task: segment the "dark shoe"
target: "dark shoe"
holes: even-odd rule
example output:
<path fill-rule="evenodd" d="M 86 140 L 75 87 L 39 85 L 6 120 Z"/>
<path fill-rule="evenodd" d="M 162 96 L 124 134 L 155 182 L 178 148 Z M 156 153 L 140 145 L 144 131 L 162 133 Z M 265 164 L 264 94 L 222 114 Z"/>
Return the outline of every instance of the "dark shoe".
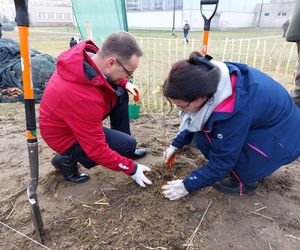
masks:
<path fill-rule="evenodd" d="M 146 156 L 147 153 L 146 149 L 140 148 L 141 149 L 136 149 L 133 156 L 131 158 L 135 160 L 139 159 L 145 156 Z"/>
<path fill-rule="evenodd" d="M 235 195 L 250 194 L 256 192 L 256 191 L 258 187 L 258 182 L 254 182 L 254 183 L 240 185 L 239 181 L 234 177 L 230 175 L 219 181 L 213 184 L 213 188 L 219 191 L 220 192 L 227 194 L 237 194 Z"/>
<path fill-rule="evenodd" d="M 87 174 L 83 173 L 80 173 L 78 169 L 77 162 L 68 156 L 65 156 L 58 154 L 51 160 L 52 165 L 57 169 L 61 171 L 63 175 L 66 180 L 71 182 L 80 183 L 84 182 L 90 179 L 90 178 Z"/>

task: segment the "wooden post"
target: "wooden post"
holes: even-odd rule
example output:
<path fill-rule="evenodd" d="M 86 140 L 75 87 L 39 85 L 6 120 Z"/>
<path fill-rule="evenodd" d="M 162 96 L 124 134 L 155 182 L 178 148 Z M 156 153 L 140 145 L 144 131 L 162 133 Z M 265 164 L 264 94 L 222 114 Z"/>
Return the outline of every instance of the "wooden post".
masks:
<path fill-rule="evenodd" d="M 241 60 L 242 47 L 243 39 L 240 39 L 239 49 L 238 54 L 238 60 L 236 61 L 240 62 Z"/>
<path fill-rule="evenodd" d="M 265 56 L 266 54 L 267 40 L 264 40 L 263 49 L 262 58 L 261 63 L 261 67 L 260 67 L 263 72 L 264 70 Z"/>
<path fill-rule="evenodd" d="M 225 44 L 224 43 L 224 48 L 222 57 L 222 61 L 225 61 L 225 57 L 227 48 L 228 41 L 228 37 L 226 37 Z"/>
<path fill-rule="evenodd" d="M 284 77 L 284 78 L 282 83 L 284 87 L 285 85 L 285 84 L 287 76 L 290 63 L 292 57 L 295 44 L 296 43 L 292 43 L 292 47 L 291 47 L 288 59 L 286 66 Z"/>
<path fill-rule="evenodd" d="M 87 37 L 88 39 L 93 41 L 94 39 L 93 38 L 92 31 L 91 22 L 90 21 L 86 21 L 86 23 L 85 24 Z"/>
<path fill-rule="evenodd" d="M 249 38 L 248 42 L 246 56 L 245 61 L 246 65 L 248 62 L 248 58 L 250 47 L 251 38 L 250 40 Z"/>
<path fill-rule="evenodd" d="M 256 65 L 257 56 L 259 48 L 260 42 L 260 41 L 258 38 L 257 41 L 254 53 L 253 63 L 253 67 L 257 66 Z"/>

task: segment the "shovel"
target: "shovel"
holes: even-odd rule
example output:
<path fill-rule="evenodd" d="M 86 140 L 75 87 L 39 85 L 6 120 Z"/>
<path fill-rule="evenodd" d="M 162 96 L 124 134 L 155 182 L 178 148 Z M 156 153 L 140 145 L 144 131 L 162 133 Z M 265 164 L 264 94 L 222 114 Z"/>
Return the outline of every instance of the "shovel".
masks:
<path fill-rule="evenodd" d="M 204 24 L 203 39 L 203 46 L 201 51 L 201 55 L 204 56 L 205 56 L 207 52 L 208 38 L 210 27 L 210 23 L 217 10 L 217 8 L 219 0 L 201 0 L 200 3 L 200 11 L 202 16 L 204 20 Z M 205 5 L 215 5 L 215 8 L 213 12 L 209 18 L 206 17 L 203 12 L 203 6 Z"/>
<path fill-rule="evenodd" d="M 38 158 L 38 143 L 36 134 L 36 128 L 35 105 L 34 94 L 32 80 L 31 76 L 30 59 L 30 55 L 28 39 L 29 22 L 28 9 L 28 0 L 14 0 L 16 12 L 16 20 L 19 30 L 20 49 L 22 66 L 22 78 L 23 84 L 24 98 L 26 122 L 26 126 L 27 144 L 29 157 L 30 177 L 30 181 L 29 185 L 27 189 L 28 200 L 29 200 L 30 211 L 34 226 L 36 235 L 38 241 L 42 243 L 42 233 L 43 223 L 41 215 L 40 209 L 37 198 L 37 190 L 39 173 L 38 170 L 39 165 Z"/>

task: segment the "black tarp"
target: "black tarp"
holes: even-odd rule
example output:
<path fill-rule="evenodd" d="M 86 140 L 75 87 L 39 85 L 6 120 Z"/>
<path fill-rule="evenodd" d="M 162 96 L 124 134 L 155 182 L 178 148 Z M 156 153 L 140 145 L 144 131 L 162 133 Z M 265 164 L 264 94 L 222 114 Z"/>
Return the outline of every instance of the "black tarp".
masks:
<path fill-rule="evenodd" d="M 23 96 L 22 91 L 23 89 L 22 78 L 21 61 L 19 44 L 15 41 L 7 38 L 2 38 L 0 41 L 0 102 L 14 102 L 23 100 Z M 52 57 L 46 54 L 42 54 L 36 50 L 32 49 L 30 50 L 31 60 L 31 72 L 36 102 L 39 102 L 42 96 L 45 87 L 50 77 L 55 69 L 56 60 Z M 10 91 L 4 91 L 10 89 L 17 88 L 21 90 L 19 96 L 10 96 L 2 93 L 7 93 Z"/>

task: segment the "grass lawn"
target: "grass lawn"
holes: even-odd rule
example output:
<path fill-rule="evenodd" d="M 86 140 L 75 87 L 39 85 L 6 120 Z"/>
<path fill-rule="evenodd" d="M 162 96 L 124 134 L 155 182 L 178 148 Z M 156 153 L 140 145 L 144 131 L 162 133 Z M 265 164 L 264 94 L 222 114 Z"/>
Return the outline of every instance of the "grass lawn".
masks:
<path fill-rule="evenodd" d="M 209 35 L 208 54 L 212 55 L 216 60 L 227 61 L 234 61 L 248 64 L 262 70 L 281 83 L 289 90 L 293 87 L 294 72 L 297 61 L 297 55 L 296 46 L 292 43 L 288 43 L 281 37 L 282 33 L 281 28 L 264 28 L 260 29 L 252 28 L 246 29 L 212 30 Z M 168 72 L 172 64 L 179 59 L 186 58 L 192 51 L 196 50 L 200 51 L 202 42 L 202 32 L 199 31 L 191 32 L 189 36 L 190 42 L 188 45 L 183 44 L 182 31 L 176 31 L 177 38 L 171 35 L 171 31 L 165 30 L 139 30 L 135 29 L 129 31 L 136 36 L 144 54 L 139 67 L 135 73 L 135 77 L 134 81 L 139 85 L 145 95 L 143 102 L 144 107 L 155 109 L 161 109 L 163 103 L 160 94 L 160 87 Z M 70 38 L 79 36 L 78 29 L 71 27 L 39 27 L 30 29 L 30 47 L 36 49 L 43 53 L 47 53 L 56 57 L 63 51 L 69 48 L 69 42 Z M 11 38 L 18 41 L 18 31 L 12 32 L 3 32 L 3 37 Z"/>

